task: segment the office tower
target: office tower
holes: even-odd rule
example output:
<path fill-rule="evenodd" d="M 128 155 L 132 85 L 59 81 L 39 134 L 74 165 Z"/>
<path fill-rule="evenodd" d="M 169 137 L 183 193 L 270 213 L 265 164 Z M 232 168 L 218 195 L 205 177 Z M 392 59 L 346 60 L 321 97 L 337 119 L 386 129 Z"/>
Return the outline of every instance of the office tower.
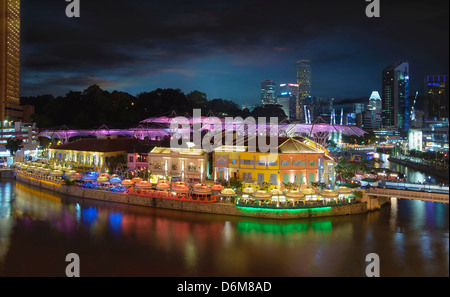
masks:
<path fill-rule="evenodd" d="M 281 107 L 284 111 L 287 116 L 290 120 L 295 120 L 296 118 L 296 106 L 298 98 L 298 84 L 288 83 L 282 83 L 284 84 L 280 84 L 280 92 L 277 98 L 277 104 L 281 105 Z"/>
<path fill-rule="evenodd" d="M 274 104 L 276 103 L 275 96 L 276 86 L 273 80 L 266 79 L 261 82 L 261 101 L 263 105 L 270 104 Z"/>
<path fill-rule="evenodd" d="M 303 101 L 311 95 L 311 62 L 307 60 L 301 60 L 297 62 L 297 83 L 299 86 L 299 93 L 297 105 L 297 119 L 301 122 L 305 122 L 303 111 Z"/>
<path fill-rule="evenodd" d="M 14 122 L 22 120 L 23 116 L 23 110 L 20 105 L 20 0 L 1 0 L 0 3 L 0 122 L 0 127 L 9 127 L 14 125 Z"/>
<path fill-rule="evenodd" d="M 367 128 L 381 128 L 382 123 L 382 110 L 381 97 L 380 97 L 378 92 L 374 90 L 369 98 L 369 103 L 366 107 L 366 109 L 364 113 L 364 127 Z"/>
<path fill-rule="evenodd" d="M 378 91 L 374 91 L 371 94 L 370 98 L 369 96 L 369 103 L 367 107 L 367 109 L 369 109 L 377 113 L 381 114 L 382 112 L 382 101 Z"/>
<path fill-rule="evenodd" d="M 449 115 L 449 92 L 448 75 L 430 75 L 425 78 L 425 117 L 428 119 L 448 119 Z"/>
<path fill-rule="evenodd" d="M 366 105 L 363 103 L 353 103 L 353 113 L 358 114 L 364 112 L 366 108 Z"/>
<path fill-rule="evenodd" d="M 382 71 L 382 122 L 384 127 L 389 128 L 396 128 L 403 132 L 407 132 L 409 127 L 409 65 L 407 61 L 402 61 L 402 62 L 391 64 Z"/>

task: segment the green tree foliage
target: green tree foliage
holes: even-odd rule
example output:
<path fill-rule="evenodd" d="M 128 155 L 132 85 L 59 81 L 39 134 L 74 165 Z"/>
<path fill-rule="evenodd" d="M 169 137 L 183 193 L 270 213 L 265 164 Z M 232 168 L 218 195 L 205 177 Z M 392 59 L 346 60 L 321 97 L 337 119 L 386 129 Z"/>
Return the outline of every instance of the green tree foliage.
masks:
<path fill-rule="evenodd" d="M 32 120 L 41 128 L 58 129 L 65 125 L 71 128 L 80 129 L 99 127 L 105 124 L 112 128 L 126 128 L 137 125 L 141 121 L 150 117 L 158 116 L 174 111 L 179 115 L 192 114 L 193 108 L 202 109 L 202 115 L 206 115 L 210 111 L 219 116 L 241 117 L 245 119 L 249 116 L 258 117 L 277 117 L 281 120 L 287 117 L 279 105 L 266 106 L 257 108 L 251 114 L 248 109 L 243 110 L 233 101 L 220 98 L 208 100 L 206 94 L 197 90 L 191 92 L 186 95 L 179 89 L 157 89 L 150 92 L 142 92 L 136 96 L 123 92 L 117 91 L 109 92 L 102 89 L 97 85 L 93 85 L 80 92 L 70 91 L 66 95 L 55 97 L 51 95 L 45 95 L 26 97 L 21 97 L 21 105 L 32 105 L 36 109 Z"/>
<path fill-rule="evenodd" d="M 22 148 L 22 145 L 20 145 L 24 142 L 20 139 L 11 137 L 7 139 L 7 143 L 5 146 L 6 149 L 10 151 L 10 155 L 13 156 L 14 156 L 16 152 Z"/>
<path fill-rule="evenodd" d="M 260 117 L 264 117 L 266 118 L 266 122 L 268 123 L 270 119 L 270 117 L 277 117 L 279 121 L 283 120 L 287 117 L 284 111 L 282 110 L 280 105 L 275 105 L 270 104 L 266 105 L 257 107 L 251 112 L 251 116 L 257 119 Z"/>

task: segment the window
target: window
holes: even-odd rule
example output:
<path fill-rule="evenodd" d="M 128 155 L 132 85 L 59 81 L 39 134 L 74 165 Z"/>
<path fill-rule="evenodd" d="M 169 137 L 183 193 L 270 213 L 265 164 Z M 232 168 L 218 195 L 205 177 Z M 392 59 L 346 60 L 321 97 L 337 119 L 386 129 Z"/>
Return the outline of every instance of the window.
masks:
<path fill-rule="evenodd" d="M 316 161 L 309 161 L 308 164 L 308 166 L 316 166 Z"/>
<path fill-rule="evenodd" d="M 268 166 L 277 166 L 278 165 L 278 161 L 269 161 L 268 164 Z"/>
<path fill-rule="evenodd" d="M 162 162 L 155 162 L 153 168 L 156 169 L 162 169 Z"/>
<path fill-rule="evenodd" d="M 270 183 L 273 185 L 277 185 L 277 174 L 270 174 Z"/>
<path fill-rule="evenodd" d="M 134 162 L 134 160 L 133 156 L 130 156 L 129 158 L 129 162 L 132 163 Z"/>
<path fill-rule="evenodd" d="M 234 164 L 236 164 L 236 159 L 231 159 L 231 163 Z"/>
<path fill-rule="evenodd" d="M 264 174 L 262 173 L 258 173 L 258 183 L 261 184 L 264 182 Z"/>
<path fill-rule="evenodd" d="M 257 163 L 257 165 L 261 166 L 265 166 L 266 165 L 266 161 L 264 160 L 258 160 Z"/>
<path fill-rule="evenodd" d="M 304 166 L 306 165 L 305 161 L 293 161 L 292 164 L 294 166 Z"/>
<path fill-rule="evenodd" d="M 197 171 L 197 167 L 196 164 L 192 163 L 191 162 L 188 166 L 188 171 L 195 172 Z"/>
<path fill-rule="evenodd" d="M 314 173 L 310 173 L 309 175 L 308 173 L 308 179 L 309 179 L 308 183 L 311 184 L 313 182 L 315 182 L 315 175 Z"/>
<path fill-rule="evenodd" d="M 241 159 L 241 164 L 244 165 L 253 165 L 253 160 L 251 160 Z"/>
<path fill-rule="evenodd" d="M 282 166 L 289 166 L 290 165 L 290 161 L 282 161 Z"/>
<path fill-rule="evenodd" d="M 283 174 L 283 182 L 284 184 L 288 184 L 289 182 L 289 174 Z"/>

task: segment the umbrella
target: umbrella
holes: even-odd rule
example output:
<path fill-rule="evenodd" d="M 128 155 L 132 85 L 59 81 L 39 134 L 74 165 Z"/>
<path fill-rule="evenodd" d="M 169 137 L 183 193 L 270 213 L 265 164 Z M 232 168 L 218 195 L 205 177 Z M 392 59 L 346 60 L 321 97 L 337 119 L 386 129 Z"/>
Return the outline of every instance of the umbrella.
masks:
<path fill-rule="evenodd" d="M 93 175 L 84 175 L 82 178 L 83 181 L 93 181 L 97 180 L 97 177 Z"/>
<path fill-rule="evenodd" d="M 195 184 L 193 188 L 193 193 L 198 194 L 207 194 L 211 193 L 211 189 L 204 184 L 200 183 L 196 184 Z"/>
<path fill-rule="evenodd" d="M 70 175 L 71 180 L 72 179 L 79 180 L 83 179 L 83 175 L 80 173 L 74 173 Z"/>
<path fill-rule="evenodd" d="M 338 197 L 338 193 L 335 191 L 330 189 L 326 189 L 321 191 L 320 190 L 319 194 L 322 198 L 335 199 Z"/>
<path fill-rule="evenodd" d="M 63 174 L 64 173 L 60 170 L 54 170 L 50 172 L 50 175 L 53 176 L 62 176 Z"/>
<path fill-rule="evenodd" d="M 259 191 L 254 192 L 252 195 L 253 198 L 258 199 L 267 199 L 271 198 L 272 194 L 266 191 L 262 190 L 257 190 Z"/>
<path fill-rule="evenodd" d="M 229 197 L 230 196 L 234 196 L 236 194 L 234 190 L 230 188 L 226 188 L 222 190 L 220 194 L 221 194 L 221 196 Z"/>
<path fill-rule="evenodd" d="M 147 181 L 140 181 L 134 185 L 138 188 L 150 188 L 152 187 L 152 183 L 151 183 Z"/>
<path fill-rule="evenodd" d="M 168 181 L 164 180 L 161 180 L 157 182 L 156 188 L 159 190 L 166 190 L 170 188 L 170 183 L 169 185 Z"/>
<path fill-rule="evenodd" d="M 122 186 L 129 187 L 134 185 L 134 182 L 133 181 L 129 179 L 126 179 L 122 181 L 121 184 Z"/>
<path fill-rule="evenodd" d="M 211 190 L 216 191 L 220 191 L 224 189 L 224 187 L 220 184 L 215 184 L 211 186 Z"/>
<path fill-rule="evenodd" d="M 288 198 L 293 199 L 303 199 L 305 196 L 301 191 L 297 190 L 293 190 L 288 192 L 284 195 Z"/>
<path fill-rule="evenodd" d="M 172 186 L 172 190 L 179 193 L 184 193 L 189 192 L 189 188 L 187 184 L 185 182 L 179 181 L 177 182 L 175 182 Z"/>
<path fill-rule="evenodd" d="M 256 192 L 256 189 L 251 187 L 246 187 L 248 188 L 244 188 L 242 191 L 243 193 L 248 194 L 252 194 Z"/>
<path fill-rule="evenodd" d="M 122 181 L 120 177 L 116 176 L 115 177 L 111 177 L 109 181 L 109 182 L 114 184 L 121 183 Z"/>
<path fill-rule="evenodd" d="M 108 182 L 109 180 L 110 179 L 106 176 L 100 176 L 97 178 L 97 182 L 103 183 L 104 182 Z"/>
<path fill-rule="evenodd" d="M 136 182 L 142 181 L 142 178 L 138 177 L 136 177 L 132 179 L 133 183 L 138 183 Z"/>

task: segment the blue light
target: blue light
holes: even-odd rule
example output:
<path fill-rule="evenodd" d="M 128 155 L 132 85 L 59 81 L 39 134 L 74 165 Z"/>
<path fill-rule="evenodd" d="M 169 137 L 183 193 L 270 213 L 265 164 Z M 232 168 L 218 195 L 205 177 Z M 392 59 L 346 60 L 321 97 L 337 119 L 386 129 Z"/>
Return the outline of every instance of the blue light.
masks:
<path fill-rule="evenodd" d="M 109 217 L 109 223 L 111 231 L 115 234 L 120 234 L 121 228 L 122 215 L 119 213 L 111 213 Z"/>
<path fill-rule="evenodd" d="M 97 219 L 97 215 L 98 213 L 96 208 L 94 207 L 90 207 L 86 209 L 85 209 L 82 211 L 83 221 L 88 226 L 95 222 Z"/>

